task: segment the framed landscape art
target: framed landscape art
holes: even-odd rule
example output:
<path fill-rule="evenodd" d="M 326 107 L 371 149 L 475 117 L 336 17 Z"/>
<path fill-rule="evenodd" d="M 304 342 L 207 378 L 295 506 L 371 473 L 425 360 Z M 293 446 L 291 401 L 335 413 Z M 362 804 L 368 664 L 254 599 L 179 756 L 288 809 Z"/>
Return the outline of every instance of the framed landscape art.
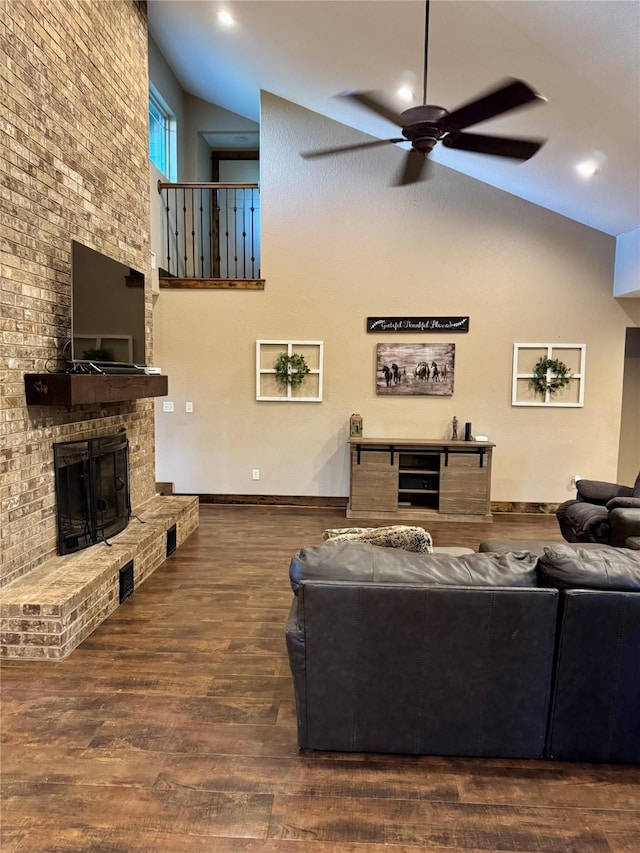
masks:
<path fill-rule="evenodd" d="M 398 396 L 424 395 L 429 396 L 452 396 L 455 372 L 455 344 L 440 344 L 405 343 L 401 344 L 378 344 L 376 359 L 376 395 Z"/>

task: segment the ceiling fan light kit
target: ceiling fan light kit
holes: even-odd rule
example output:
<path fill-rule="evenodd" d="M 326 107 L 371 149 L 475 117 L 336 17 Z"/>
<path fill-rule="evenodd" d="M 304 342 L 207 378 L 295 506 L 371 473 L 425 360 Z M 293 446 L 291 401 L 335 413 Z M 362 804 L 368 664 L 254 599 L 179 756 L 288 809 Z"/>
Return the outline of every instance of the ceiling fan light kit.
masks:
<path fill-rule="evenodd" d="M 396 186 L 416 182 L 425 176 L 426 160 L 437 143 L 441 142 L 447 148 L 526 161 L 540 149 L 546 140 L 500 136 L 465 132 L 466 128 L 521 107 L 547 100 L 524 81 L 512 78 L 508 78 L 489 91 L 450 112 L 443 107 L 427 104 L 428 39 L 429 28 L 429 0 L 425 2 L 425 33 L 423 103 L 399 113 L 385 103 L 373 92 L 348 91 L 341 94 L 402 128 L 402 137 L 317 150 L 303 153 L 304 158 L 318 157 L 375 147 L 380 145 L 411 142 L 411 150 L 407 152 Z"/>

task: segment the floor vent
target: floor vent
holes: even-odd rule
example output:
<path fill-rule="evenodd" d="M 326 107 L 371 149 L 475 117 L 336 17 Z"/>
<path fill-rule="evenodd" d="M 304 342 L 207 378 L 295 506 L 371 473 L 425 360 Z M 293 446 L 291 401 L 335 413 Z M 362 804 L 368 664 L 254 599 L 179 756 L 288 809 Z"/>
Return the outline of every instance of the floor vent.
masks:
<path fill-rule="evenodd" d="M 119 570 L 119 601 L 121 603 L 134 592 L 134 562 L 132 560 Z"/>
<path fill-rule="evenodd" d="M 175 524 L 167 530 L 166 539 L 166 557 L 170 556 L 176 549 L 177 545 L 177 533 L 176 526 Z"/>

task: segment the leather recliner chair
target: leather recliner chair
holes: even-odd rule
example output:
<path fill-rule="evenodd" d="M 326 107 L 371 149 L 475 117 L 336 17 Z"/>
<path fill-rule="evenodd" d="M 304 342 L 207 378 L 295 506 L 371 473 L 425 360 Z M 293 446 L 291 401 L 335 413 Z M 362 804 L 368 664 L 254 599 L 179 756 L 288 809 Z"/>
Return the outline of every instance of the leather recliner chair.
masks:
<path fill-rule="evenodd" d="M 627 540 L 633 537 L 640 537 L 640 472 L 633 487 L 594 480 L 580 479 L 576 484 L 578 498 L 561 503 L 556 512 L 561 532 L 567 542 L 589 542 L 612 545 L 616 547 L 628 547 Z"/>

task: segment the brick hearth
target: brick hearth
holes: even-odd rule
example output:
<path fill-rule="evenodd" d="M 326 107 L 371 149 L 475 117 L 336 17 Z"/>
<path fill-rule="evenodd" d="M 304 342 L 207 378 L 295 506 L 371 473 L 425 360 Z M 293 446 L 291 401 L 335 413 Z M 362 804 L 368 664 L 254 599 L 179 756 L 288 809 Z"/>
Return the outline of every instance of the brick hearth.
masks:
<path fill-rule="evenodd" d="M 134 590 L 166 559 L 166 531 L 175 524 L 178 548 L 199 525 L 198 498 L 183 496 L 158 496 L 148 501 L 131 521 L 125 530 L 110 540 L 111 547 L 101 543 L 71 555 L 55 557 L 3 588 L 0 609 L 0 652 L 3 658 L 63 660 L 103 621 L 119 606 L 119 570 L 133 559 L 134 567 Z"/>

